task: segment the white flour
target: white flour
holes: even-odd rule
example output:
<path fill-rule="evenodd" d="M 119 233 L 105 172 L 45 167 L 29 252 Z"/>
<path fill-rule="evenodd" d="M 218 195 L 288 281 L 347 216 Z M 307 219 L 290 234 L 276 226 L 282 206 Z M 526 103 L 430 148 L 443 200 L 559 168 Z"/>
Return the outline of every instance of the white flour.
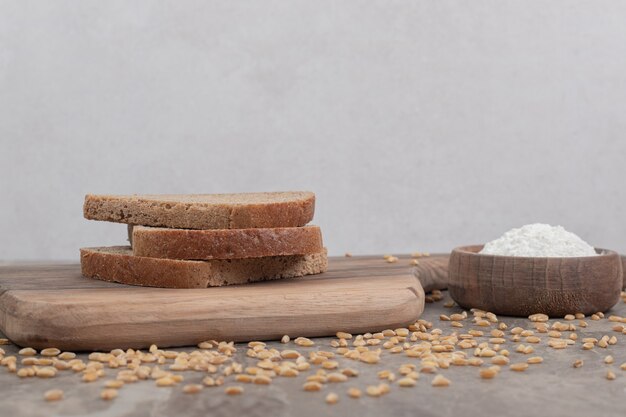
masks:
<path fill-rule="evenodd" d="M 574 234 L 567 231 L 561 226 L 552 226 L 545 224 L 536 223 L 513 229 L 507 232 L 501 237 L 486 244 L 480 253 L 485 254 L 527 257 L 566 257 L 593 256 L 597 255 L 593 247 Z"/>

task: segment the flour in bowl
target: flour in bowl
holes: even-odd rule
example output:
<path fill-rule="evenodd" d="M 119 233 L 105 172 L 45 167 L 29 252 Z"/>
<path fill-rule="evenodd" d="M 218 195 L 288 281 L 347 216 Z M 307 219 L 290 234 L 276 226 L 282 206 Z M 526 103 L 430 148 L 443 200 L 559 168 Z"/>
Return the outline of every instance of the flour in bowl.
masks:
<path fill-rule="evenodd" d="M 507 232 L 499 238 L 488 243 L 484 247 L 479 253 L 486 254 L 508 256 L 531 257 L 569 257 L 592 256 L 597 255 L 593 247 L 576 235 L 567 231 L 562 226 L 553 226 L 537 223 L 526 225 L 520 228 L 514 228 Z"/>

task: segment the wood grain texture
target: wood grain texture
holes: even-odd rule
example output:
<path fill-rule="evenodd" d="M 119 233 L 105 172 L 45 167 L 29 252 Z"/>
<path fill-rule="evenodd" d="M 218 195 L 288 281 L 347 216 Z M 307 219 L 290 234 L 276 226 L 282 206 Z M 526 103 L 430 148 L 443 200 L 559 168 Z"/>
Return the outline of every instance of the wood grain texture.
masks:
<path fill-rule="evenodd" d="M 192 345 L 207 339 L 243 341 L 279 339 L 284 334 L 313 337 L 331 335 L 340 330 L 357 333 L 404 326 L 414 322 L 424 309 L 424 293 L 407 256 L 392 264 L 377 256 L 373 257 L 329 258 L 329 271 L 315 276 L 238 286 L 198 289 L 165 289 L 128 286 L 81 277 L 79 264 L 43 265 L 12 265 L 0 267 L 0 329 L 18 345 L 39 348 L 52 346 L 68 350 L 105 350 L 115 348 L 144 348 L 153 343 L 163 347 Z M 430 275 L 429 259 L 424 258 L 416 269 L 424 269 L 423 277 Z"/>
<path fill-rule="evenodd" d="M 610 309 L 618 302 L 622 285 L 622 264 L 620 256 L 616 252 L 600 250 L 602 255 L 595 257 L 558 258 L 533 258 L 485 255 L 476 253 L 482 249 L 482 245 L 457 248 L 451 253 L 449 264 L 449 293 L 458 304 L 465 308 L 477 308 L 504 315 L 525 316 L 536 313 L 545 313 L 552 317 L 561 317 L 578 312 L 589 314 Z"/>
<path fill-rule="evenodd" d="M 419 280 L 426 293 L 430 292 L 433 290 L 443 290 L 448 288 L 448 274 L 449 254 L 436 254 L 428 257 L 418 259 L 419 265 L 414 268 L 414 274 Z"/>
<path fill-rule="evenodd" d="M 623 271 L 626 271 L 626 256 L 622 255 L 620 255 L 622 262 L 622 267 Z M 626 279 L 624 279 L 623 282 L 623 290 L 625 290 L 626 292 Z"/>

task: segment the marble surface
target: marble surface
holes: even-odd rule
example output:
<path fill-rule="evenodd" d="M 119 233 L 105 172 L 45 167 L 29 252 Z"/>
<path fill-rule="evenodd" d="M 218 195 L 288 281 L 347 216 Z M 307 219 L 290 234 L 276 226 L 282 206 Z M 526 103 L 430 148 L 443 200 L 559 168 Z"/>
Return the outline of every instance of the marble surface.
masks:
<path fill-rule="evenodd" d="M 432 375 L 422 374 L 415 388 L 403 388 L 393 385 L 390 394 L 380 398 L 363 397 L 357 400 L 345 396 L 349 386 L 363 387 L 380 382 L 375 374 L 382 369 L 397 369 L 400 364 L 419 361 L 400 355 L 386 354 L 379 365 L 369 365 L 339 358 L 340 365 L 355 367 L 361 372 L 358 377 L 341 384 L 329 384 L 319 393 L 304 392 L 301 387 L 307 373 L 296 378 L 276 378 L 270 386 L 245 385 L 245 394 L 232 397 L 224 395 L 222 388 L 207 388 L 197 395 L 184 394 L 180 386 L 172 388 L 156 388 L 152 382 L 142 382 L 125 386 L 117 399 L 107 402 L 98 398 L 103 382 L 82 383 L 75 374 L 64 372 L 54 379 L 46 380 L 34 378 L 23 380 L 8 374 L 6 368 L 0 366 L 0 415 L 13 417 L 40 416 L 96 416 L 101 417 L 124 416 L 142 417 L 203 416 L 225 416 L 236 415 L 274 417 L 297 415 L 301 417 L 325 415 L 356 415 L 377 417 L 383 415 L 406 416 L 519 416 L 622 416 L 626 414 L 626 371 L 619 370 L 619 364 L 626 362 L 626 336 L 611 331 L 612 323 L 606 320 L 589 321 L 589 327 L 578 331 L 579 341 L 575 347 L 564 350 L 554 350 L 546 346 L 547 335 L 541 335 L 542 343 L 535 346 L 536 354 L 545 358 L 544 364 L 533 365 L 525 372 L 519 373 L 504 369 L 494 380 L 480 380 L 476 367 L 454 367 L 440 372 L 453 382 L 449 388 L 433 388 L 430 383 Z M 437 320 L 440 314 L 461 311 L 457 308 L 445 308 L 442 302 L 427 305 L 423 317 L 448 332 L 450 323 Z M 584 337 L 600 337 L 605 334 L 618 336 L 618 343 L 605 349 L 582 350 L 580 340 Z M 65 399 L 57 403 L 46 403 L 42 398 L 43 392 L 54 387 L 65 390 Z M 313 348 L 297 348 L 302 351 L 319 349 L 330 350 L 330 338 L 318 338 Z M 527 319 L 500 317 L 510 328 L 517 325 L 530 327 Z M 337 405 L 326 405 L 324 396 L 331 391 L 338 393 L 341 399 Z M 254 361 L 245 356 L 246 346 L 238 345 L 237 360 L 250 365 Z M 609 314 L 626 316 L 626 304 L 620 301 Z M 186 372 L 185 383 L 201 381 L 203 374 Z M 512 362 L 523 361 L 529 356 L 511 352 Z M 608 381 L 605 377 L 608 367 L 618 375 L 616 380 Z M 602 361 L 608 353 L 615 357 L 615 364 L 607 365 Z M 572 367 L 572 362 L 579 358 L 586 362 L 579 370 Z M 2 346 L 9 354 L 17 352 L 17 346 Z M 273 341 L 270 345 L 282 349 L 286 346 Z M 509 341 L 505 346 L 512 351 L 513 343 Z M 114 370 L 107 370 L 107 376 L 114 376 Z"/>

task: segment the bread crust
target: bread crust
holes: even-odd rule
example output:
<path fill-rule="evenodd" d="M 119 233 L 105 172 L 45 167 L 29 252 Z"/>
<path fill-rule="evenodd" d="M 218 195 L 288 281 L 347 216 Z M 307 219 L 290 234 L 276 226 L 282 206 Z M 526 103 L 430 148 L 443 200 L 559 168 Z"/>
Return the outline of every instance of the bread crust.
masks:
<path fill-rule="evenodd" d="M 98 279 L 132 285 L 168 288 L 204 288 L 218 286 L 239 284 L 317 274 L 326 271 L 328 264 L 326 250 L 313 254 L 227 260 L 192 261 L 154 258 L 134 256 L 129 246 L 82 248 L 80 252 L 81 256 L 81 269 L 83 276 Z"/>
<path fill-rule="evenodd" d="M 203 230 L 175 229 L 133 226 L 132 247 L 134 255 L 147 257 L 192 260 L 257 258 L 270 256 L 303 255 L 323 252 L 323 246 L 321 230 L 318 226 L 312 226 L 281 228 L 225 229 Z"/>
<path fill-rule="evenodd" d="M 85 219 L 158 227 L 188 229 L 230 229 L 292 227 L 304 226 L 313 219 L 315 207 L 315 195 L 311 192 L 269 192 L 263 193 L 218 194 L 164 195 L 86 195 L 83 210 Z"/>

